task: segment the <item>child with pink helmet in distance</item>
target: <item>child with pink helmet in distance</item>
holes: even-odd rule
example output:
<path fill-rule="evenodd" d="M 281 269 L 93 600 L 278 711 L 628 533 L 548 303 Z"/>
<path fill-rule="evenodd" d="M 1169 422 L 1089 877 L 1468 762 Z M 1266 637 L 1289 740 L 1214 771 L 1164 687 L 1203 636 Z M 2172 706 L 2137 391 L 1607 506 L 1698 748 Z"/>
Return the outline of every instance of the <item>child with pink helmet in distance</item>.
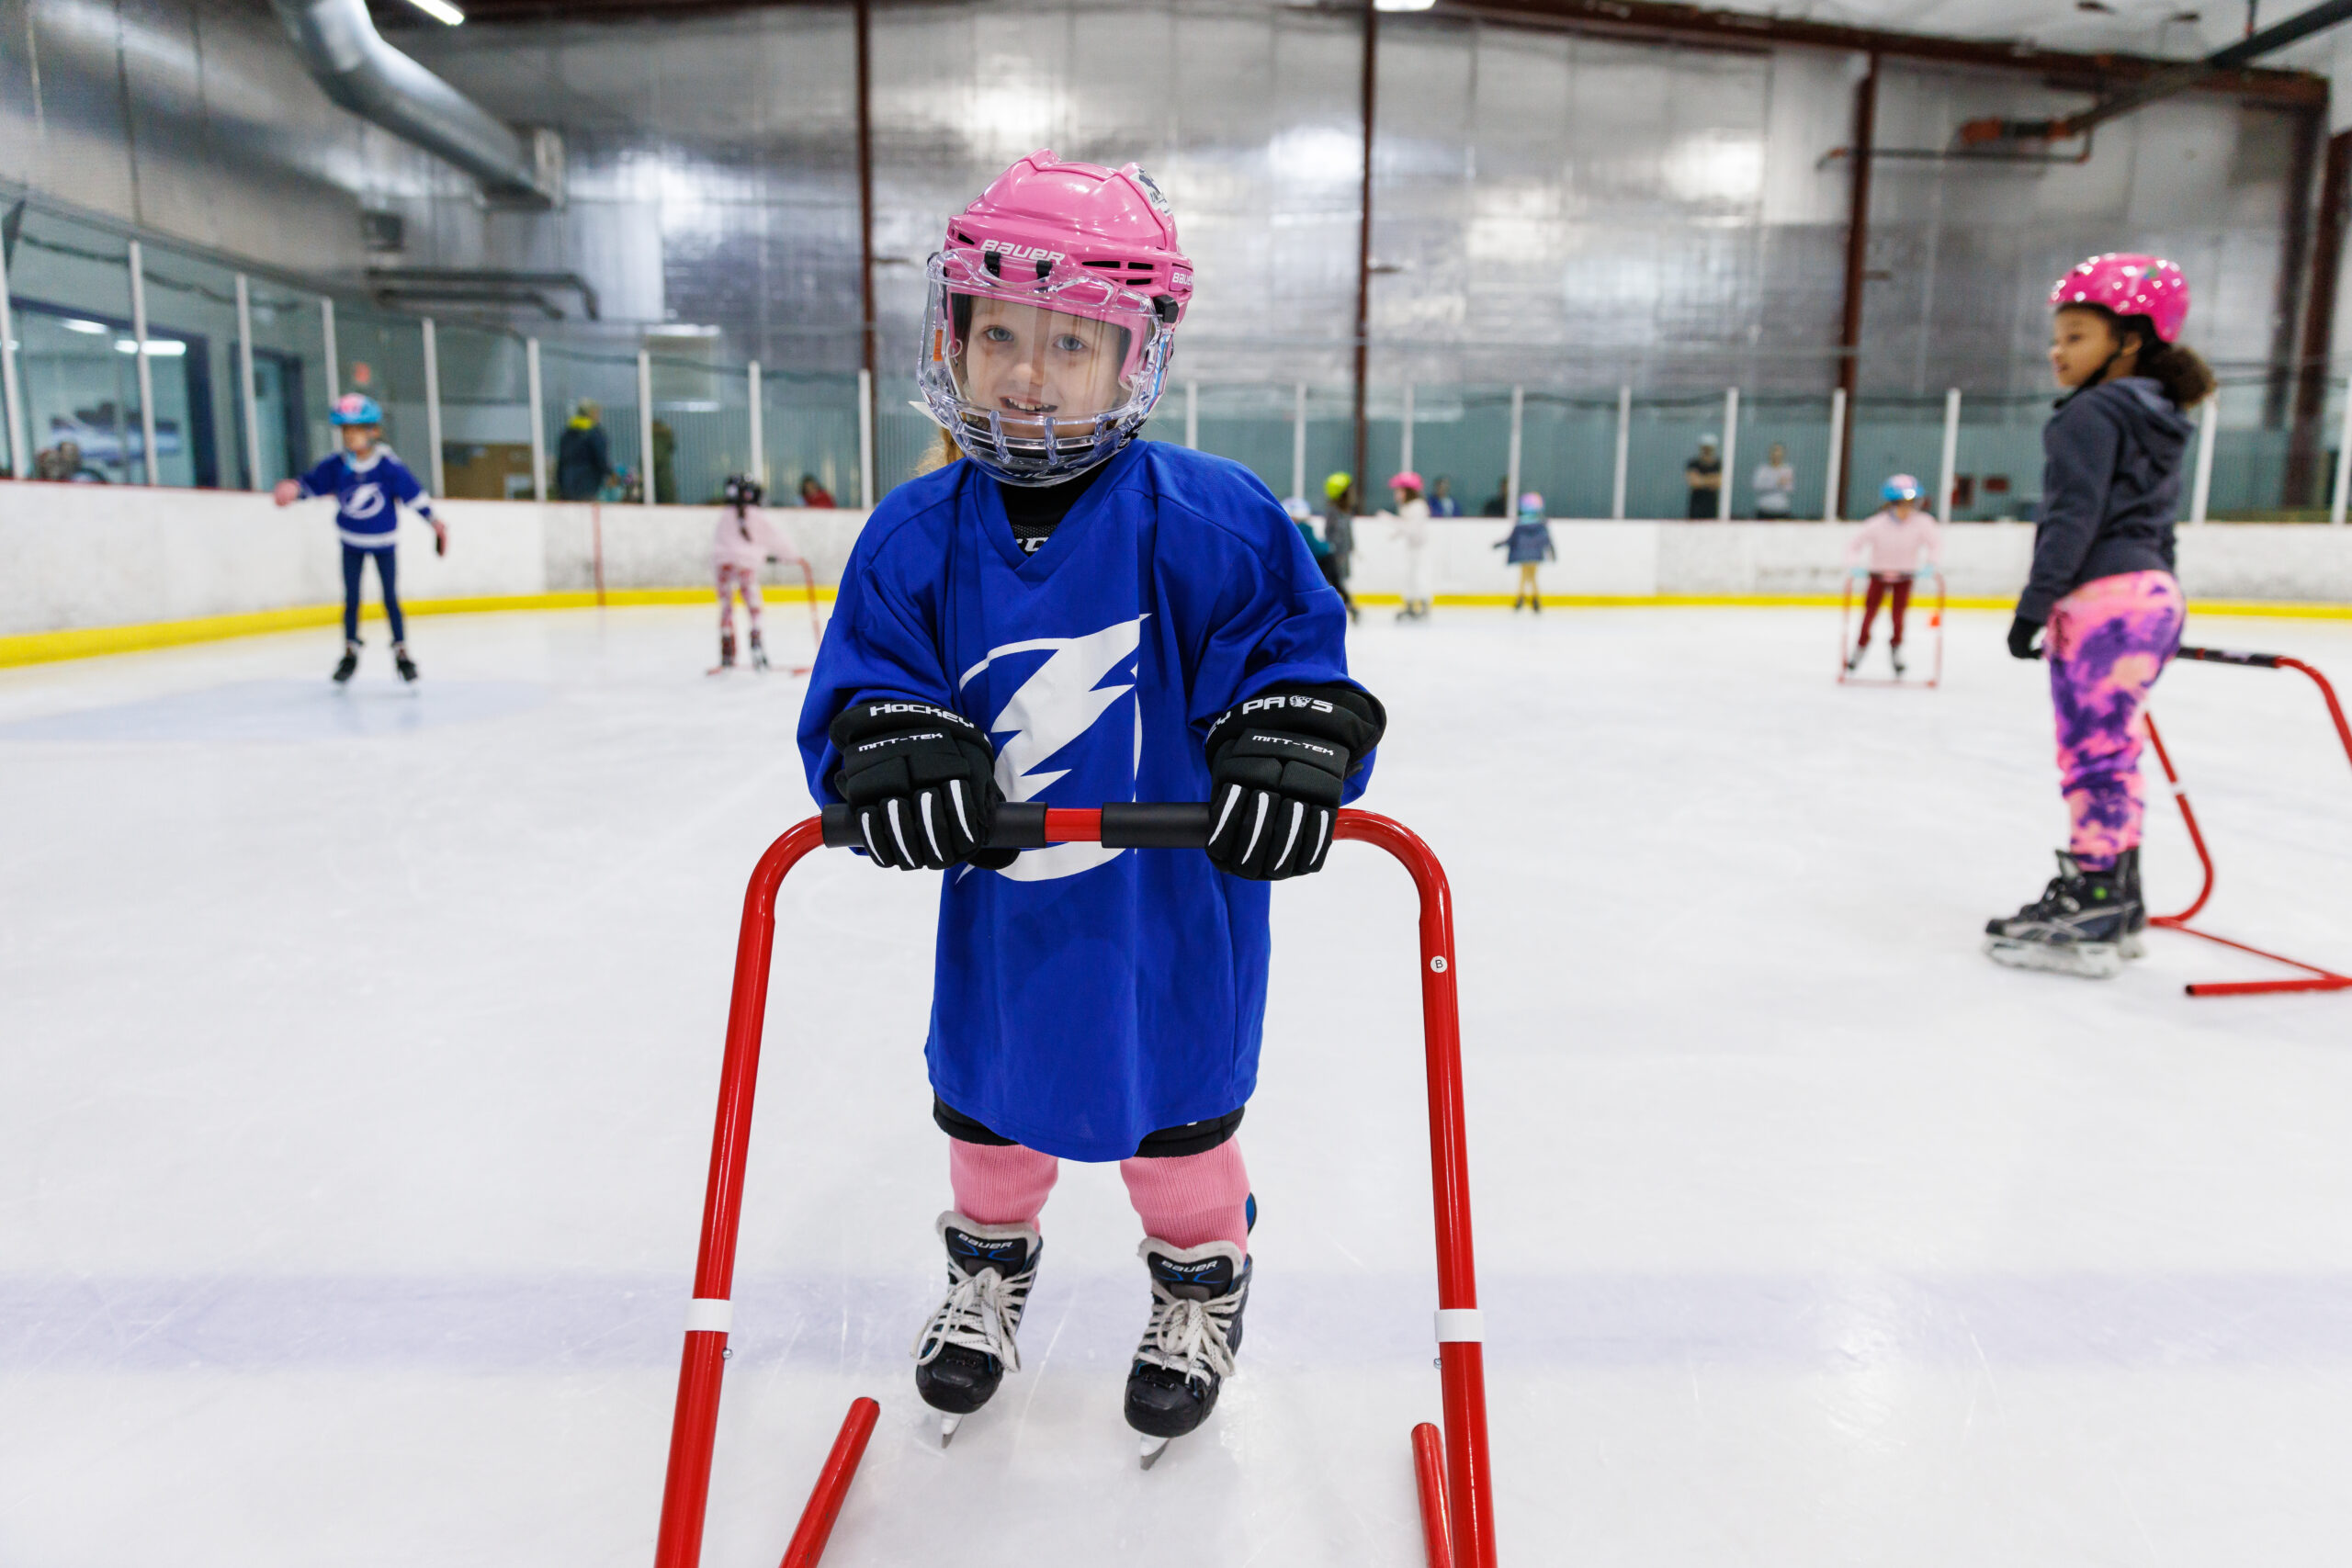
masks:
<path fill-rule="evenodd" d="M 1931 568 L 1940 568 L 1940 535 L 1933 514 L 1918 504 L 1921 493 L 1918 480 L 1908 473 L 1891 476 L 1881 488 L 1885 506 L 1869 519 L 1848 545 L 1844 558 L 1849 568 L 1869 579 L 1858 641 L 1846 661 L 1849 672 L 1858 669 L 1870 645 L 1873 622 L 1883 601 L 1888 604 L 1890 628 L 1889 648 L 1892 669 L 1899 681 L 1905 673 L 1903 652 L 1906 615 L 1913 580 L 1922 570 L 1918 563 L 1923 553 Z M 1860 563 L 1866 555 L 1870 560 L 1866 570 Z"/>
<path fill-rule="evenodd" d="M 1208 454 L 1136 437 L 1160 392 L 1194 277 L 1167 200 L 1142 169 L 1066 162 L 1042 151 L 1018 162 L 956 216 L 931 261 L 917 386 L 942 433 L 941 463 L 883 497 L 857 538 L 812 675 L 798 737 L 812 794 L 847 806 L 872 864 L 944 872 L 926 1064 L 955 1206 L 935 1222 L 947 1258 L 947 1292 L 915 1337 L 915 1382 L 944 1440 L 1021 1366 L 1015 1340 L 1042 1252 L 1040 1216 L 1064 1160 L 1117 1165 L 1141 1224 L 1150 1317 L 1128 1369 L 1124 1410 L 1146 1461 L 1209 1418 L 1241 1342 L 1254 1200 L 1236 1134 L 1256 1082 L 1271 951 L 1269 884 L 1322 868 L 1341 806 L 1364 786 L 1385 719 L 1378 702 L 1347 676 L 1344 609 L 1284 509 L 1248 468 Z M 1007 802 L 1080 807 L 1126 800 L 1207 801 L 1214 825 L 1205 852 L 1076 843 L 1018 851 L 988 847 L 991 820 Z"/>
<path fill-rule="evenodd" d="M 714 528 L 713 549 L 714 572 L 719 609 L 720 671 L 735 665 L 734 607 L 740 594 L 747 615 L 749 663 L 756 671 L 770 668 L 762 638 L 763 600 L 758 578 L 762 567 L 770 560 L 797 565 L 802 559 L 796 546 L 760 507 L 765 489 L 758 479 L 743 476 L 730 476 L 724 484 L 724 503 Z"/>
<path fill-rule="evenodd" d="M 1392 521 L 1392 535 L 1404 546 L 1406 569 L 1402 607 L 1396 618 L 1401 622 L 1428 619 L 1431 604 L 1428 583 L 1427 550 L 1430 540 L 1430 508 L 1423 494 L 1423 478 L 1415 470 L 1403 470 L 1393 476 L 1388 484 L 1397 505 L 1393 513 L 1385 509 L 1378 514 Z"/>
<path fill-rule="evenodd" d="M 1984 952 L 2004 964 L 2105 978 L 2143 950 L 2139 853 L 2145 794 L 2140 768 L 2148 693 L 2178 648 L 2186 606 L 2175 571 L 2174 525 L 2190 423 L 2186 413 L 2213 391 L 2213 376 L 2199 355 L 2177 341 L 2190 305 L 2187 278 L 2174 264 L 2148 254 L 2106 254 L 2083 261 L 2053 287 L 2051 366 L 2064 395 L 2044 430 L 2045 468 L 2031 570 L 2007 638 L 2017 659 L 2047 658 L 2070 841 L 2041 898 L 1986 924 Z"/>

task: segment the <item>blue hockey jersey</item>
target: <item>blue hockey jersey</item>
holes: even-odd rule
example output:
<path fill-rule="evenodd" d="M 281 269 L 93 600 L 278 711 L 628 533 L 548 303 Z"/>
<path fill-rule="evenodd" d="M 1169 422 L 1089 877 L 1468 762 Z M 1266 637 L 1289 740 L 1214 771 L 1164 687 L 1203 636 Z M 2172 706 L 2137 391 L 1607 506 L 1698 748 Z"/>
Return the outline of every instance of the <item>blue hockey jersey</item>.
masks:
<path fill-rule="evenodd" d="M 812 792 L 827 803 L 839 759 L 827 727 L 848 705 L 872 697 L 902 696 L 956 708 L 989 734 L 1005 797 L 1079 808 L 1124 800 L 1207 800 L 1206 728 L 1227 707 L 1276 683 L 1345 682 L 1344 610 L 1272 492 L 1239 465 L 1183 448 L 1137 441 L 1117 455 L 1035 556 L 1016 545 L 994 479 L 962 461 L 899 487 L 876 508 L 850 558 L 801 716 L 798 738 Z M 1148 1133 L 1236 1111 L 1255 1089 L 1270 947 L 1269 885 L 1226 875 L 1202 853 L 1069 844 L 1026 852 L 1001 874 L 962 864 L 944 876 L 927 1060 L 934 1090 L 950 1108 L 1035 1149 L 1089 1162 L 1129 1157 Z M 1348 783 L 1351 799 L 1370 777 L 1368 760 Z"/>
<path fill-rule="evenodd" d="M 327 457 L 302 476 L 299 483 L 303 497 L 334 495 L 338 502 L 336 527 L 343 543 L 362 549 L 390 548 L 395 544 L 398 503 L 408 503 L 420 516 L 430 517 L 432 512 L 422 484 L 389 447 L 380 446 L 364 462 L 340 451 Z"/>

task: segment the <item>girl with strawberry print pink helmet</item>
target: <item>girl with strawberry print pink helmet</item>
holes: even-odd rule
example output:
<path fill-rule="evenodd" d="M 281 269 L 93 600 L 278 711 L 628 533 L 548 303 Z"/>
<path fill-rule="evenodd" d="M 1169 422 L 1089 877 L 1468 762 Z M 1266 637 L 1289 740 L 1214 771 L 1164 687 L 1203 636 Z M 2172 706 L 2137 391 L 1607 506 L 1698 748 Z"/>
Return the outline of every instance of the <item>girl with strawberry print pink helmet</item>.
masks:
<path fill-rule="evenodd" d="M 1134 163 L 1114 170 L 1039 152 L 1020 160 L 949 223 L 944 244 L 928 262 L 929 300 L 919 379 L 925 404 L 962 453 L 1001 481 L 1018 485 L 1053 484 L 1096 466 L 1117 452 L 1148 416 L 1164 386 L 1174 334 L 1193 291 L 1193 265 L 1179 248 L 1172 212 L 1157 185 Z"/>
<path fill-rule="evenodd" d="M 2178 341 L 2190 307 L 2189 283 L 2176 265 L 2150 254 L 2114 253 L 2086 258 L 2051 289 L 2052 377 L 2064 392 L 2044 431 L 2045 465 L 2032 567 L 2007 637 L 2018 659 L 2047 659 L 2071 840 L 2041 898 L 1985 925 L 1984 952 L 2002 964 L 2109 978 L 2144 950 L 2139 858 L 2145 789 L 2139 771 L 2143 708 L 2153 684 L 2177 649 L 2186 608 L 2175 570 L 2174 525 L 2191 423 L 2187 413 L 2213 391 L 2213 377 L 2200 356 Z"/>
<path fill-rule="evenodd" d="M 815 797 L 846 807 L 867 862 L 897 872 L 943 872 L 925 1060 L 953 1205 L 934 1222 L 946 1257 L 946 1291 L 913 1339 L 914 1382 L 944 1443 L 1021 1369 L 1016 1335 L 1043 1255 L 1039 1216 L 1064 1162 L 1116 1165 L 1142 1228 L 1146 1330 L 1125 1370 L 1124 1411 L 1143 1463 L 1209 1420 L 1242 1343 L 1256 1201 L 1237 1134 L 1257 1078 L 1270 962 L 1271 884 L 1322 869 L 1343 806 L 1367 784 L 1385 715 L 1347 671 L 1346 609 L 1281 502 L 1241 464 L 1137 434 L 1160 392 L 1193 281 L 1168 202 L 1141 169 L 1068 162 L 1042 151 L 1018 161 L 951 221 L 929 268 L 929 311 L 919 371 L 925 405 L 943 429 L 942 461 L 882 496 L 857 536 L 817 659 L 797 734 Z M 1214 825 L 1204 852 L 1082 844 L 1010 848 L 995 828 L 1026 809 L 1134 801 L 1205 801 Z"/>

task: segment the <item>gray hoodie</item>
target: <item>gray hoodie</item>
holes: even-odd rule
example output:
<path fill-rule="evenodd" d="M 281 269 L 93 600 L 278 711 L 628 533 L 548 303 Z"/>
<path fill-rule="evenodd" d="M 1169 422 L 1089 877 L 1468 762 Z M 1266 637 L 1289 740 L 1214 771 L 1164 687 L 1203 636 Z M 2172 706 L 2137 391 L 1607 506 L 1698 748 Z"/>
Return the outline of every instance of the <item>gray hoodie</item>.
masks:
<path fill-rule="evenodd" d="M 2152 378 L 2134 377 L 2092 386 L 2064 401 L 2044 429 L 2045 471 L 2031 571 L 2016 613 L 2026 619 L 2045 624 L 2056 601 L 2091 580 L 2143 570 L 2173 570 L 2175 562 L 2174 524 L 2179 495 L 2182 458 L 2192 426 Z"/>

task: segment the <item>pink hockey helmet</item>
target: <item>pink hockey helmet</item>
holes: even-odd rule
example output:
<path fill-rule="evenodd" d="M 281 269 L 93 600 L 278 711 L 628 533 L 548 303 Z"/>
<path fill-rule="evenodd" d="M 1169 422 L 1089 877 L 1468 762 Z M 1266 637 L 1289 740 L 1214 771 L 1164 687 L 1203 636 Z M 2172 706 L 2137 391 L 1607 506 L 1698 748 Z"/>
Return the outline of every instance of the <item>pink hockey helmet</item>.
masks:
<path fill-rule="evenodd" d="M 2187 279 L 2179 267 L 2167 260 L 2142 254 L 2110 253 L 2088 257 L 2058 280 L 2048 299 L 2052 310 L 2076 305 L 2099 306 L 2120 317 L 2146 316 L 2162 343 L 2177 342 L 2191 303 Z"/>
<path fill-rule="evenodd" d="M 1407 469 L 1394 475 L 1388 484 L 1391 489 L 1409 489 L 1417 492 L 1426 490 L 1421 475 L 1417 471 Z"/>
<path fill-rule="evenodd" d="M 1059 159 L 1042 150 L 1015 163 L 948 225 L 944 245 L 928 263 L 929 309 L 918 379 L 927 408 L 976 463 L 1008 483 L 1048 484 L 1084 471 L 1114 455 L 1148 415 L 1163 389 L 1175 328 L 1191 299 L 1193 269 L 1178 245 L 1173 212 L 1154 182 L 1134 163 L 1118 169 Z M 973 315 L 989 300 L 998 323 L 1016 319 L 1035 326 L 1033 344 L 1010 326 L 994 326 L 1029 389 L 1018 397 L 1004 391 L 1004 376 L 972 365 Z M 1037 361 L 1047 344 L 1076 357 L 1053 387 Z M 1104 323 L 1111 333 L 1053 333 L 1054 317 Z M 1098 385 L 1108 369 L 1110 390 L 1078 395 L 1102 407 L 1067 406 L 1062 400 L 1082 386 Z"/>

